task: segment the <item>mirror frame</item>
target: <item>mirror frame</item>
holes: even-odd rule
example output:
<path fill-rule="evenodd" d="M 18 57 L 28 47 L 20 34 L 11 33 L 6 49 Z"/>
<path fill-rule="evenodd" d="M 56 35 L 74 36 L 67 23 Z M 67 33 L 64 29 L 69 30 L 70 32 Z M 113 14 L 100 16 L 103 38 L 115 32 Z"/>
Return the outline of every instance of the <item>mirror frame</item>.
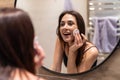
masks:
<path fill-rule="evenodd" d="M 69 79 L 67 80 L 71 79 L 73 80 L 73 79 L 77 80 L 75 79 L 87 80 L 85 79 L 97 80 L 99 79 L 97 78 L 101 78 L 103 76 L 105 76 L 101 74 L 104 73 L 105 71 L 105 73 L 109 72 L 109 70 L 105 70 L 106 67 L 112 67 L 108 65 L 107 66 L 108 62 L 110 65 L 109 60 L 115 59 L 116 56 L 114 55 L 120 55 L 119 53 L 120 51 L 120 40 L 119 40 L 116 46 L 109 56 L 102 62 L 97 66 L 87 71 L 81 73 L 71 74 L 61 73 L 55 72 L 43 66 L 39 69 L 39 73 L 36 75 L 38 76 L 46 78 L 44 79 L 48 78 L 48 80 L 50 79 L 50 75 L 51 76 L 54 78 L 54 79 L 52 79 L 53 80 L 56 78 L 52 76 L 54 76 L 55 76 L 62 80 L 65 79 L 63 80 L 67 79 L 65 80 Z M 89 7 L 88 9 L 89 6 L 87 5 L 87 15 L 89 18 L 89 10 L 88 12 Z M 106 78 L 109 78 L 111 76 L 115 78 L 117 76 L 113 75 L 111 75 L 107 74 L 110 75 Z M 15 8 L 16 6 L 17 0 L 15 0 L 14 5 Z M 112 63 L 110 64 L 115 64 L 112 66 L 116 66 L 118 64 Z M 120 75 L 120 73 L 117 74 L 117 72 L 120 70 L 116 70 L 116 74 L 119 75 Z M 89 23 L 87 22 L 87 26 L 89 26 Z M 90 73 L 95 73 L 93 75 Z M 87 21 L 89 21 L 88 19 L 87 17 Z M 120 66 L 120 62 L 118 65 Z M 101 73 L 102 70 L 103 72 Z M 88 4 L 88 0 L 87 3 Z M 95 74 L 96 72 L 96 76 Z M 102 80 L 104 79 L 100 79 Z"/>
<path fill-rule="evenodd" d="M 15 0 L 14 2 L 14 6 L 16 9 L 17 0 Z"/>

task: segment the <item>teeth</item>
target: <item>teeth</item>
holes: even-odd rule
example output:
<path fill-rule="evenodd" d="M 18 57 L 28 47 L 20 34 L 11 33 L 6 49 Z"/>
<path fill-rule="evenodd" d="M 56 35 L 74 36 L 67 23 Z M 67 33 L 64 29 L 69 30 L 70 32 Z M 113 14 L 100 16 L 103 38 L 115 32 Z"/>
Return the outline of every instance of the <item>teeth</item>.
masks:
<path fill-rule="evenodd" d="M 63 34 L 66 35 L 70 35 L 71 33 L 71 31 L 64 31 Z"/>
<path fill-rule="evenodd" d="M 66 33 L 63 35 L 69 35 L 71 33 Z"/>
<path fill-rule="evenodd" d="M 64 33 L 62 34 L 72 34 L 70 33 L 66 33 L 68 32 Z"/>

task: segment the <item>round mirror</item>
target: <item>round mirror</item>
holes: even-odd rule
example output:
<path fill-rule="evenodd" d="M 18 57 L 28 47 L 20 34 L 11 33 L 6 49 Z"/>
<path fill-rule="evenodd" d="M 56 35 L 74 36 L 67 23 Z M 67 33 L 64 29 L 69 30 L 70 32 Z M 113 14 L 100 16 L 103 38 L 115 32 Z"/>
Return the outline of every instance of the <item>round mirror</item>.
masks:
<path fill-rule="evenodd" d="M 113 19 L 117 17 L 119 13 L 117 14 L 115 13 L 119 12 L 118 5 L 112 3 L 112 0 L 107 1 L 103 0 L 39 0 L 35 1 L 31 0 L 17 0 L 17 4 L 16 7 L 19 8 L 23 9 L 29 13 L 33 21 L 33 23 L 35 27 L 36 34 L 38 37 L 39 42 L 42 47 L 43 47 L 46 54 L 46 58 L 45 58 L 43 66 L 51 70 L 51 65 L 52 67 L 54 53 L 56 38 L 57 38 L 56 31 L 58 23 L 58 18 L 60 14 L 63 10 L 71 8 L 77 11 L 82 15 L 85 22 L 86 30 L 86 35 L 89 41 L 93 42 L 96 46 L 100 52 L 97 59 L 99 59 L 98 60 L 97 64 L 101 63 L 111 52 L 117 43 L 119 35 L 117 33 L 117 29 L 115 29 L 116 33 L 112 33 L 115 31 L 109 31 L 109 27 L 116 26 L 112 28 L 119 28 L 118 21 L 119 23 L 119 17 L 115 20 L 117 21 L 116 24 L 112 24 L 114 21 L 110 18 L 110 22 L 107 17 L 108 13 L 112 13 L 108 15 L 110 17 L 114 18 Z M 95 25 L 99 24 L 101 25 L 105 28 L 103 32 L 101 30 L 97 31 L 95 27 L 100 28 L 100 27 Z M 61 73 L 67 73 L 66 68 L 63 63 L 62 65 L 62 69 Z M 104 33 L 108 33 L 109 37 L 110 36 L 109 40 L 105 40 L 107 35 L 107 34 L 105 35 Z M 98 40 L 98 38 L 101 38 L 103 39 L 103 43 L 102 44 L 100 43 L 101 39 Z M 104 18 L 104 19 L 103 21 L 99 20 L 101 21 L 97 21 L 102 18 L 103 16 Z M 103 25 L 102 25 L 106 19 L 107 23 Z M 108 32 L 105 31 L 105 29 L 108 29 Z M 113 7 L 114 5 L 116 9 L 114 11 L 114 7 Z M 102 49 L 106 49 L 107 47 L 108 51 Z M 102 45 L 102 47 L 101 49 L 101 45 Z M 98 32 L 101 31 L 100 33 Z M 115 0 L 113 1 L 115 2 Z M 97 11 L 96 9 L 97 7 Z M 111 22 L 112 20 L 113 22 Z M 101 23 L 102 21 L 103 23 Z M 116 0 L 117 1 L 119 0 Z M 118 12 L 115 12 L 116 11 Z M 97 43 L 98 42 L 98 45 Z M 112 44 L 114 45 L 111 45 Z M 110 46 L 107 46 L 108 45 Z"/>

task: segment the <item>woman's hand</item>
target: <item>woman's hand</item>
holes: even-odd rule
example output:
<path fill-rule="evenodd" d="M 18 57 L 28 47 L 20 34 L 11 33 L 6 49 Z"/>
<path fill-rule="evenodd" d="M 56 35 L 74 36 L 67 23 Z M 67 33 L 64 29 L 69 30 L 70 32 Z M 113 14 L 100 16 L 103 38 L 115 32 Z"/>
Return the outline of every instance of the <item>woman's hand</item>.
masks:
<path fill-rule="evenodd" d="M 67 72 L 70 73 L 77 73 L 78 72 L 77 69 L 76 64 L 75 61 L 76 63 L 77 51 L 78 49 L 83 46 L 84 42 L 85 43 L 87 39 L 82 33 L 81 35 L 81 37 L 79 33 L 77 33 L 74 35 L 74 39 L 75 38 L 73 43 L 69 48 L 68 62 L 67 65 Z"/>
<path fill-rule="evenodd" d="M 43 49 L 39 44 L 38 40 L 35 39 L 38 37 L 35 37 L 34 45 L 35 53 L 34 61 L 36 65 L 36 68 L 39 68 L 42 64 L 43 66 L 43 60 L 45 57 L 45 53 Z"/>
<path fill-rule="evenodd" d="M 87 40 L 86 36 L 83 34 L 80 35 L 79 33 L 75 33 L 74 36 L 74 40 L 73 44 L 69 47 L 69 51 L 73 53 L 75 53 L 76 52 L 78 48 L 82 47 L 83 45 Z"/>

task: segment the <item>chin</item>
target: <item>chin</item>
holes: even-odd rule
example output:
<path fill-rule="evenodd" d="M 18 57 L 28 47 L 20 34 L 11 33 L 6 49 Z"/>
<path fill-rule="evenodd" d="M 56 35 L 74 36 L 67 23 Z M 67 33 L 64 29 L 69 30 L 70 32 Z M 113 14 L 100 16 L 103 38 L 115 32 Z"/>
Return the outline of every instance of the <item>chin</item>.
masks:
<path fill-rule="evenodd" d="M 64 42 L 71 42 L 71 39 L 64 39 Z"/>

